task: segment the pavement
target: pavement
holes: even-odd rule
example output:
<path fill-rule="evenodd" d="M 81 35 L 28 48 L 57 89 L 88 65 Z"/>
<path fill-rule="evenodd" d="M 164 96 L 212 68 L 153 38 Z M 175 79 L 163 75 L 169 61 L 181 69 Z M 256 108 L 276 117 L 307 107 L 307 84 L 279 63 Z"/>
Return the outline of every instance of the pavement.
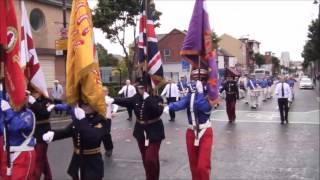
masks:
<path fill-rule="evenodd" d="M 252 110 L 241 100 L 237 102 L 237 119 L 235 124 L 228 124 L 225 110 L 225 106 L 223 101 L 217 110 L 212 111 L 211 119 L 213 120 L 214 138 L 211 162 L 211 179 L 218 180 L 249 180 L 253 179 L 262 180 L 294 180 L 298 179 L 305 180 L 319 180 L 319 104 L 320 100 L 319 95 L 315 90 L 303 90 L 295 89 L 295 99 L 290 109 L 289 118 L 289 124 L 281 126 L 278 112 L 276 100 L 270 100 L 264 103 L 256 110 Z M 145 179 L 145 175 L 140 155 L 136 141 L 132 136 L 134 122 L 130 122 L 126 120 L 127 116 L 127 112 L 119 112 L 112 123 L 112 135 L 114 143 L 114 151 L 111 158 L 103 157 L 104 161 L 105 179 L 112 180 L 132 180 Z M 160 179 L 167 180 L 183 180 L 191 179 L 185 142 L 185 131 L 187 127 L 186 112 L 182 111 L 177 113 L 176 122 L 168 122 L 169 116 L 164 114 L 162 118 L 165 126 L 166 138 L 162 143 L 160 151 L 160 164 L 161 168 Z M 55 180 L 71 179 L 66 173 L 72 154 L 72 143 L 71 139 L 67 139 L 59 141 L 53 142 L 49 145 L 48 155 L 52 171 Z M 55 119 L 53 123 L 53 128 L 63 128 L 70 120 L 66 118 L 64 119 Z"/>

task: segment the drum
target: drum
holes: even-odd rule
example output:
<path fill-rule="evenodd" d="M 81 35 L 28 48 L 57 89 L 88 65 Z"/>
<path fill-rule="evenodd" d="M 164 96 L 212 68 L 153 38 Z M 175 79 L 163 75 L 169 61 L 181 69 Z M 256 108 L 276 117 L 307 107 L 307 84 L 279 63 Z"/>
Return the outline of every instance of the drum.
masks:
<path fill-rule="evenodd" d="M 260 96 L 261 92 L 261 90 L 251 90 L 251 95 L 255 97 L 256 97 Z"/>

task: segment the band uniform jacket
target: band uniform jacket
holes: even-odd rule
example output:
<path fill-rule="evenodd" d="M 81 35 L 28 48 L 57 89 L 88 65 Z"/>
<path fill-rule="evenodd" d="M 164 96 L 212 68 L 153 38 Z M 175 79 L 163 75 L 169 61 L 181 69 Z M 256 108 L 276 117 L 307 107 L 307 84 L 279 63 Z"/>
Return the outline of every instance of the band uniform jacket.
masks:
<path fill-rule="evenodd" d="M 106 119 L 102 116 L 97 113 L 87 114 L 85 118 L 81 120 L 73 119 L 73 122 L 69 124 L 66 128 L 58 130 L 54 130 L 55 134 L 53 140 L 57 140 L 66 138 L 73 137 L 74 151 L 68 170 L 68 174 L 74 177 L 78 177 L 79 168 L 83 166 L 84 175 L 83 179 L 87 180 L 96 179 L 101 179 L 104 174 L 104 170 L 102 157 L 100 151 L 100 147 L 103 137 L 107 134 L 106 127 Z M 83 152 L 81 156 L 79 154 L 80 146 Z"/>
<path fill-rule="evenodd" d="M 227 92 L 226 93 L 226 101 L 236 101 L 239 97 L 239 92 L 237 82 L 233 80 L 229 81 L 226 81 L 223 86 L 221 90 L 220 89 L 220 94 L 223 91 Z"/>
<path fill-rule="evenodd" d="M 47 105 L 50 101 L 48 99 L 44 98 L 38 98 L 34 103 L 30 105 L 30 109 L 32 110 L 35 115 L 36 119 L 36 126 L 34 136 L 36 139 L 38 143 L 45 143 L 42 138 L 43 134 L 52 129 L 51 128 L 51 127 L 49 119 L 50 117 L 50 112 L 47 111 Z"/>
<path fill-rule="evenodd" d="M 163 123 L 160 117 L 163 111 L 163 99 L 159 96 L 149 96 L 146 92 L 143 97 L 142 95 L 138 94 L 130 98 L 115 98 L 114 104 L 117 104 L 124 107 L 132 107 L 137 118 L 137 120 L 134 129 L 133 136 L 140 142 L 145 140 L 144 132 L 146 132 L 146 135 L 150 142 L 156 142 L 160 141 L 165 138 L 164 128 Z"/>

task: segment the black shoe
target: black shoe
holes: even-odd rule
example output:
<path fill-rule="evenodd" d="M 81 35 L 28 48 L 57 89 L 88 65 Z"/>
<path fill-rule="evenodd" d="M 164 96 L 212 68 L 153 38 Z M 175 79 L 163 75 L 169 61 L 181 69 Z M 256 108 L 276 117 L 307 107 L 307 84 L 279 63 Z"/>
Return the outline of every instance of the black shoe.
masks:
<path fill-rule="evenodd" d="M 172 118 L 168 121 L 173 122 L 175 121 L 175 118 Z"/>
<path fill-rule="evenodd" d="M 290 123 L 287 121 L 289 120 L 284 120 L 286 121 L 286 124 Z"/>
<path fill-rule="evenodd" d="M 132 121 L 132 118 L 129 118 L 126 120 L 131 121 Z"/>
<path fill-rule="evenodd" d="M 284 124 L 284 121 L 281 121 L 281 124 Z"/>
<path fill-rule="evenodd" d="M 112 149 L 110 150 L 106 150 L 105 155 L 105 156 L 109 157 L 113 156 L 112 155 L 113 150 Z"/>

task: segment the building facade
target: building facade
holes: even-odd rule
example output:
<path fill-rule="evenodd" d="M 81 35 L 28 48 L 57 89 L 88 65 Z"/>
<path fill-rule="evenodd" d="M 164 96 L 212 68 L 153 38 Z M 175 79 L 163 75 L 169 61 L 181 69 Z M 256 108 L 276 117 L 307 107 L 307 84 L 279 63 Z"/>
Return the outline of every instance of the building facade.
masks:
<path fill-rule="evenodd" d="M 168 33 L 169 34 L 164 34 L 158 35 L 158 47 L 161 54 L 163 65 L 164 71 L 164 75 L 167 80 L 171 79 L 176 82 L 178 81 L 180 77 L 185 76 L 189 79 L 189 75 L 190 65 L 188 66 L 185 60 L 180 56 L 180 52 L 186 33 L 186 32 L 178 30 L 179 29 L 173 29 L 173 30 Z"/>
<path fill-rule="evenodd" d="M 289 67 L 290 63 L 290 56 L 289 52 L 282 52 L 281 54 L 280 61 L 280 65 L 285 67 Z"/>
<path fill-rule="evenodd" d="M 32 31 L 33 42 L 37 52 L 39 60 L 40 65 L 44 73 L 46 82 L 49 89 L 53 87 L 53 82 L 55 79 L 59 80 L 61 84 L 65 87 L 66 71 L 66 67 L 65 65 L 66 59 L 64 56 L 60 56 L 56 55 L 56 49 L 55 44 L 56 40 L 61 39 L 61 32 L 64 31 L 63 26 L 63 15 L 62 4 L 60 0 L 26 0 L 25 4 L 29 18 Z M 14 0 L 17 16 L 17 20 L 20 26 L 21 20 L 21 0 Z M 71 0 L 67 0 L 67 4 L 66 19 L 68 23 L 70 15 Z"/>
<path fill-rule="evenodd" d="M 246 57 L 246 70 L 250 73 L 252 73 L 253 72 L 256 65 L 254 61 L 254 56 L 256 53 L 260 53 L 260 42 L 257 41 L 252 39 L 244 38 L 240 38 L 239 40 L 244 44 L 246 51 L 245 49 Z"/>

